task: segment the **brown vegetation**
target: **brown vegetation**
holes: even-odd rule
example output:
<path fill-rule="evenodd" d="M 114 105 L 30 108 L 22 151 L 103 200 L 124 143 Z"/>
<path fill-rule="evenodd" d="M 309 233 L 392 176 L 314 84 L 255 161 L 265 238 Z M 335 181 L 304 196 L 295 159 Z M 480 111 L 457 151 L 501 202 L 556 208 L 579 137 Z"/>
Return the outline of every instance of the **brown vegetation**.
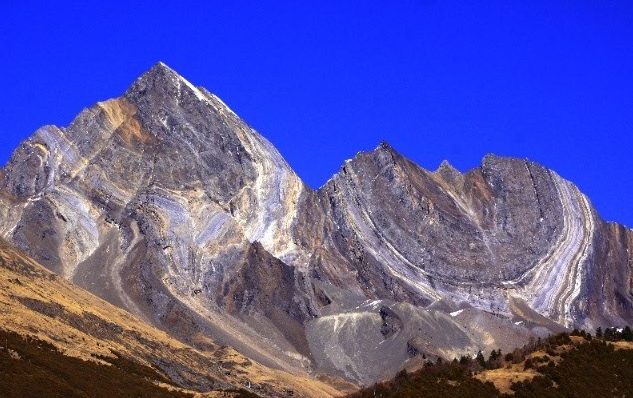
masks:
<path fill-rule="evenodd" d="M 171 397 L 178 398 L 193 397 L 190 394 L 160 387 L 157 382 L 172 384 L 170 380 L 155 369 L 137 363 L 122 357 L 111 358 L 99 357 L 108 364 L 84 360 L 63 355 L 52 344 L 33 338 L 27 338 L 11 332 L 0 330 L 0 397 L 5 398 L 47 397 L 108 398 L 120 396 L 141 397 Z"/>
<path fill-rule="evenodd" d="M 73 398 L 106 398 L 119 397 L 156 398 L 217 397 L 256 398 L 260 396 L 250 392 L 238 389 L 217 391 L 210 395 L 201 395 L 180 389 L 167 377 L 155 369 L 118 355 L 113 358 L 98 356 L 102 363 L 66 356 L 49 343 L 33 338 L 22 336 L 16 333 L 0 330 L 0 398 L 52 398 L 56 397 Z"/>

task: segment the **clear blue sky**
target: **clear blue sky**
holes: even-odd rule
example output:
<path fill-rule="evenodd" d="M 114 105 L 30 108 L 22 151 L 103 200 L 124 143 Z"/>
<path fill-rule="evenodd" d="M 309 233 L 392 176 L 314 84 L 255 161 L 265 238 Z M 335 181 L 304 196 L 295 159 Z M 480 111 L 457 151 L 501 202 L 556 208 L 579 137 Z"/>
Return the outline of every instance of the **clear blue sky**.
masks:
<path fill-rule="evenodd" d="M 4 164 L 17 144 L 43 124 L 67 125 L 81 109 L 97 101 L 120 95 L 136 77 L 160 59 L 192 82 L 214 92 L 277 147 L 304 180 L 313 187 L 319 187 L 359 150 L 371 150 L 383 139 L 427 169 L 435 169 L 444 158 L 463 171 L 476 166 L 486 153 L 526 157 L 542 163 L 578 185 L 589 196 L 603 218 L 633 225 L 633 2 L 629 1 L 349 1 L 257 1 L 141 2 L 125 1 L 73 2 L 0 0 L 0 88 L 0 163 Z M 62 3 L 81 3 L 73 7 Z"/>

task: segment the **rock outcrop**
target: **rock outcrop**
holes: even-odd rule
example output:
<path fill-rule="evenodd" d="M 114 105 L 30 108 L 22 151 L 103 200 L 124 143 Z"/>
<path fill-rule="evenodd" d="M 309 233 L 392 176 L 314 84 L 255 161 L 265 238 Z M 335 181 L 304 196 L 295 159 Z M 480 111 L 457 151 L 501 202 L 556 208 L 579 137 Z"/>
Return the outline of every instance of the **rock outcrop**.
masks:
<path fill-rule="evenodd" d="M 206 89 L 195 87 L 161 62 L 140 77 L 120 98 L 102 102 L 81 112 L 68 128 L 45 126 L 20 145 L 0 175 L 0 234 L 56 273 L 186 343 L 201 347 L 209 341 L 235 347 L 239 352 L 266 365 L 288 371 L 301 368 L 314 374 L 324 372 L 364 385 L 388 376 L 422 356 L 449 358 L 499 346 L 505 350 L 523 343 L 525 338 L 564 328 L 622 325 L 633 321 L 632 230 L 602 221 L 585 196 L 574 185 L 539 164 L 525 160 L 487 155 L 479 167 L 462 174 L 445 161 L 436 172 L 425 171 L 385 143 L 348 161 L 332 179 L 316 192 L 305 185 L 273 146 Z"/>

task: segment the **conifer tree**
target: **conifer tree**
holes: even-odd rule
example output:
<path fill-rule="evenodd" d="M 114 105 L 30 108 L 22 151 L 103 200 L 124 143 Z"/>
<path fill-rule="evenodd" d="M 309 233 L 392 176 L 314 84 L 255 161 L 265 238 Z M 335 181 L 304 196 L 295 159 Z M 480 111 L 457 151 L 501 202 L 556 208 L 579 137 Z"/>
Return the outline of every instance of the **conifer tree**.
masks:
<path fill-rule="evenodd" d="M 483 354 L 480 349 L 476 357 L 476 360 L 482 368 L 486 368 L 486 363 L 485 358 Z"/>
<path fill-rule="evenodd" d="M 624 329 L 622 333 L 622 338 L 626 341 L 633 341 L 633 332 L 629 326 L 627 325 Z"/>

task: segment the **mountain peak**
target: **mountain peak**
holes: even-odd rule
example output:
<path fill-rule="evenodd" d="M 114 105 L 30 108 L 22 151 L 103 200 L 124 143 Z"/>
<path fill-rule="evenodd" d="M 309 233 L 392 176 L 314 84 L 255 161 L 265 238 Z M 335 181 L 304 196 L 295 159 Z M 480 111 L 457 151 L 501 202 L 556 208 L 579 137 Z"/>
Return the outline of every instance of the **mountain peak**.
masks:
<path fill-rule="evenodd" d="M 440 165 L 436 171 L 437 172 L 448 172 L 452 173 L 456 172 L 459 173 L 459 171 L 447 160 L 443 160 Z"/>
<path fill-rule="evenodd" d="M 443 160 L 438 168 L 434 173 L 439 175 L 447 181 L 454 182 L 458 180 L 462 175 L 454 166 L 450 164 L 448 160 Z"/>
<path fill-rule="evenodd" d="M 163 62 L 162 61 L 158 61 L 149 69 L 151 70 L 155 70 L 153 69 L 160 70 L 168 70 L 173 72 L 176 73 L 173 69 L 168 66 Z"/>
<path fill-rule="evenodd" d="M 386 140 L 382 140 L 376 148 L 375 151 L 382 151 L 395 152 L 395 150 Z"/>
<path fill-rule="evenodd" d="M 453 167 L 448 160 L 447 161 L 446 159 L 442 161 L 439 167 L 440 168 L 453 168 Z"/>
<path fill-rule="evenodd" d="M 160 78 L 169 77 L 171 81 L 185 80 L 181 75 L 161 61 L 158 61 L 148 70 L 141 75 L 138 79 L 149 78 L 154 78 L 152 79 Z"/>
<path fill-rule="evenodd" d="M 199 99 L 205 99 L 204 95 L 192 84 L 174 70 L 161 61 L 159 61 L 135 80 L 135 81 L 128 89 L 125 94 L 127 98 L 136 98 L 147 95 L 149 93 L 158 93 L 161 97 L 166 94 L 171 97 L 179 97 L 182 91 L 188 91 L 195 95 Z"/>

